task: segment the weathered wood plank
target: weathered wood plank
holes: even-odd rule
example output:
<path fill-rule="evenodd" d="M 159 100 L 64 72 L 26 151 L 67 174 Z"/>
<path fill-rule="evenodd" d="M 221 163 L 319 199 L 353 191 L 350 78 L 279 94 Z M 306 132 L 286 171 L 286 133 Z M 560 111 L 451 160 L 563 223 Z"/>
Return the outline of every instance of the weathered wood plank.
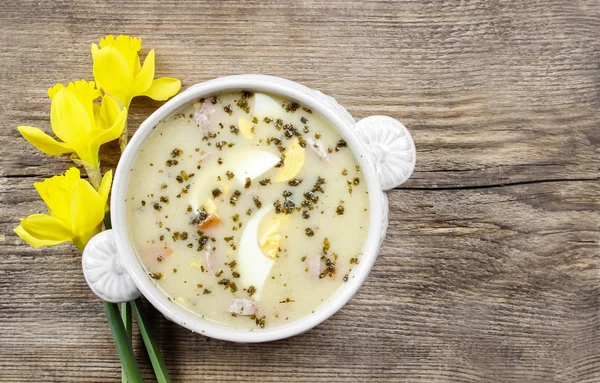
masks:
<path fill-rule="evenodd" d="M 597 51 L 600 47 L 600 10 L 583 3 L 566 5 L 561 2 L 509 2 L 494 5 L 483 2 L 434 1 L 395 3 L 337 1 L 327 6 L 315 1 L 293 6 L 257 3 L 246 6 L 229 4 L 218 7 L 201 2 L 151 4 L 131 7 L 115 1 L 92 4 L 81 1 L 68 3 L 24 2 L 5 8 L 1 35 L 4 85 L 0 97 L 4 117 L 0 145 L 17 149 L 3 154 L 0 168 L 3 175 L 53 174 L 68 165 L 37 154 L 13 129 L 21 123 L 49 128 L 46 88 L 54 84 L 84 77 L 91 79 L 89 45 L 105 32 L 134 32 L 158 52 L 157 74 L 179 76 L 186 87 L 203 80 L 235 73 L 266 73 L 287 77 L 332 94 L 357 117 L 387 113 L 404 121 L 412 130 L 419 152 L 418 171 L 406 187 L 446 187 L 477 186 L 554 179 L 595 179 L 600 169 L 597 129 L 600 124 L 598 109 Z M 160 104 L 139 99 L 133 106 L 130 121 L 131 132 Z M 105 22 L 113 19 L 112 6 L 122 10 L 116 30 Z M 112 166 L 117 162 L 113 149 L 105 153 L 105 164 Z M 29 28 L 22 32 L 22 16 L 33 13 L 39 16 L 27 21 Z"/>
<path fill-rule="evenodd" d="M 600 182 L 551 182 L 529 185 L 454 191 L 394 191 L 390 196 L 392 235 L 387 239 L 372 274 L 355 298 L 338 314 L 307 334 L 283 341 L 259 345 L 236 345 L 195 335 L 156 314 L 154 328 L 176 381 L 240 381 L 291 382 L 400 381 L 566 381 L 577 382 L 598 379 L 599 353 L 600 286 L 598 244 L 600 240 Z M 7 337 L 0 338 L 0 361 L 5 381 L 60 380 L 51 371 L 58 367 L 70 381 L 102 381 L 118 379 L 118 364 L 101 306 L 87 289 L 81 274 L 79 256 L 73 248 L 64 246 L 40 251 L 28 248 L 8 230 L 16 223 L 14 216 L 41 208 L 30 193 L 17 193 L 28 188 L 30 179 L 14 179 L 0 183 L 0 201 L 7 206 L 0 225 L 6 236 L 0 241 L 3 301 L 0 308 L 0 322 Z M 24 370 L 32 371 L 26 378 L 22 376 Z"/>

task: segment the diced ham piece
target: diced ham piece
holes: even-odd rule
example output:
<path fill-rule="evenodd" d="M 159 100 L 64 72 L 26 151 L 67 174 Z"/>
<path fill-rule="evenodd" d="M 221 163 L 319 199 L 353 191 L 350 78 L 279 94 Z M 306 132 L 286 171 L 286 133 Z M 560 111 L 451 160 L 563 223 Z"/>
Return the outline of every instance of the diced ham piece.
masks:
<path fill-rule="evenodd" d="M 169 245 L 163 244 L 155 244 L 145 249 L 141 256 L 149 263 L 159 263 L 164 261 L 169 258 L 169 256 L 173 253 L 173 249 Z"/>
<path fill-rule="evenodd" d="M 194 115 L 194 119 L 196 123 L 202 131 L 206 132 L 208 130 L 209 126 L 210 115 L 215 112 L 215 107 L 209 102 L 205 102 L 200 105 L 195 104 L 196 108 Z"/>
<path fill-rule="evenodd" d="M 228 312 L 239 315 L 247 316 L 251 316 L 256 314 L 257 310 L 257 302 L 248 299 L 242 298 L 236 298 L 228 308 Z"/>
<path fill-rule="evenodd" d="M 328 164 L 330 163 L 330 160 L 326 150 L 315 140 L 310 137 L 306 139 L 307 146 L 311 148 L 317 155 L 320 159 L 322 161 Z"/>
<path fill-rule="evenodd" d="M 209 214 L 205 220 L 195 226 L 199 230 L 204 230 L 208 228 L 212 227 L 222 222 L 218 215 L 214 214 Z"/>

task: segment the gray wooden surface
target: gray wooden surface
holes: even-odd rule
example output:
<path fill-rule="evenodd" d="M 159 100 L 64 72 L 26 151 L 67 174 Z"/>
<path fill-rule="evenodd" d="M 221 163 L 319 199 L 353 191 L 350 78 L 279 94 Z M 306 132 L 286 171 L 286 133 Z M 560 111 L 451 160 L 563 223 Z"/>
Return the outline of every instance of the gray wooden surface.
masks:
<path fill-rule="evenodd" d="M 248 73 L 272 74 L 298 81 L 336 97 L 356 117 L 387 113 L 410 127 L 418 149 L 417 171 L 408 183 L 390 193 L 390 230 L 373 271 L 359 293 L 333 318 L 302 336 L 267 344 L 243 345 L 211 340 L 172 324 L 154 312 L 153 327 L 175 382 L 210 382 L 600 382 L 600 4 L 597 0 L 499 1 L 300 1 L 290 2 L 196 1 L 2 1 L 0 16 L 0 382 L 120 382 L 119 363 L 100 302 L 89 292 L 81 273 L 79 253 L 70 245 L 34 251 L 11 232 L 19 218 L 44 208 L 31 184 L 68 168 L 70 161 L 42 156 L 21 138 L 15 128 L 22 124 L 49 128 L 49 103 L 45 92 L 53 83 L 91 77 L 90 44 L 107 33 L 127 33 L 143 37 L 145 50 L 156 48 L 158 75 L 180 77 L 184 87 L 222 75 Z M 131 132 L 161 103 L 139 98 L 133 102 L 129 124 Z M 151 380 L 150 366 L 137 336 L 134 344 L 145 375 Z M 116 166 L 115 144 L 103 148 L 104 166 Z"/>

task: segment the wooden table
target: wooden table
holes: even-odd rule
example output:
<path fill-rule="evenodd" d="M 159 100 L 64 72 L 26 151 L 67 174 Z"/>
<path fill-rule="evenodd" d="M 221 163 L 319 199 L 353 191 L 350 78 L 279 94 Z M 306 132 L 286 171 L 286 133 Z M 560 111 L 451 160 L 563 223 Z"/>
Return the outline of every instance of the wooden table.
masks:
<path fill-rule="evenodd" d="M 48 157 L 34 150 L 16 131 L 18 124 L 49 128 L 48 86 L 82 78 L 91 79 L 90 44 L 107 33 L 126 33 L 143 37 L 144 55 L 151 47 L 157 50 L 157 75 L 179 77 L 185 87 L 222 75 L 248 73 L 272 74 L 295 80 L 334 96 L 357 118 L 383 113 L 402 120 L 413 133 L 418 152 L 417 169 L 410 181 L 390 193 L 390 230 L 374 269 L 360 292 L 335 316 L 303 336 L 267 344 L 241 345 L 212 340 L 170 323 L 154 311 L 153 327 L 175 382 L 380 382 L 403 381 L 503 382 L 600 382 L 600 4 L 596 1 L 343 1 L 252 2 L 186 1 L 3 1 L 0 13 L 0 197 L 0 382 L 118 382 L 121 369 L 101 304 L 84 283 L 77 249 L 67 245 L 39 250 L 28 247 L 12 231 L 20 218 L 44 209 L 31 183 L 64 171 L 71 161 Z M 129 119 L 130 133 L 161 103 L 136 98 Z M 145 377 L 153 375 L 138 336 L 134 343 Z M 103 148 L 102 162 L 107 168 L 116 166 L 116 144 Z"/>

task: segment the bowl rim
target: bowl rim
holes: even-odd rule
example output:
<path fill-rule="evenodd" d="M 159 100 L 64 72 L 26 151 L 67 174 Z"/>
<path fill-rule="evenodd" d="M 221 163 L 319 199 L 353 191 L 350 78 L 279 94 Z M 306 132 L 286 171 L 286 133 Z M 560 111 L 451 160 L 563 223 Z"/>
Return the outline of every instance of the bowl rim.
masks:
<path fill-rule="evenodd" d="M 367 148 L 354 132 L 353 127 L 343 120 L 330 105 L 317 96 L 318 92 L 292 81 L 277 77 L 261 75 L 237 75 L 213 79 L 190 87 L 164 104 L 148 117 L 139 127 L 129 142 L 119 161 L 114 178 L 111 200 L 111 217 L 116 246 L 121 262 L 139 290 L 153 306 L 169 319 L 197 333 L 218 339 L 236 342 L 264 342 L 286 338 L 305 332 L 321 323 L 333 315 L 349 301 L 362 285 L 369 273 L 377 257 L 384 228 L 383 222 L 384 196 L 377 175 L 375 165 Z M 312 314 L 285 325 L 269 328 L 252 330 L 231 328 L 203 318 L 190 312 L 169 299 L 147 274 L 136 254 L 127 234 L 125 212 L 125 197 L 131 167 L 146 139 L 158 123 L 182 107 L 208 95 L 224 92 L 241 90 L 270 93 L 294 100 L 310 108 L 324 117 L 342 136 L 354 154 L 363 172 L 369 196 L 369 229 L 359 264 L 350 272 L 348 280 L 325 302 Z"/>

